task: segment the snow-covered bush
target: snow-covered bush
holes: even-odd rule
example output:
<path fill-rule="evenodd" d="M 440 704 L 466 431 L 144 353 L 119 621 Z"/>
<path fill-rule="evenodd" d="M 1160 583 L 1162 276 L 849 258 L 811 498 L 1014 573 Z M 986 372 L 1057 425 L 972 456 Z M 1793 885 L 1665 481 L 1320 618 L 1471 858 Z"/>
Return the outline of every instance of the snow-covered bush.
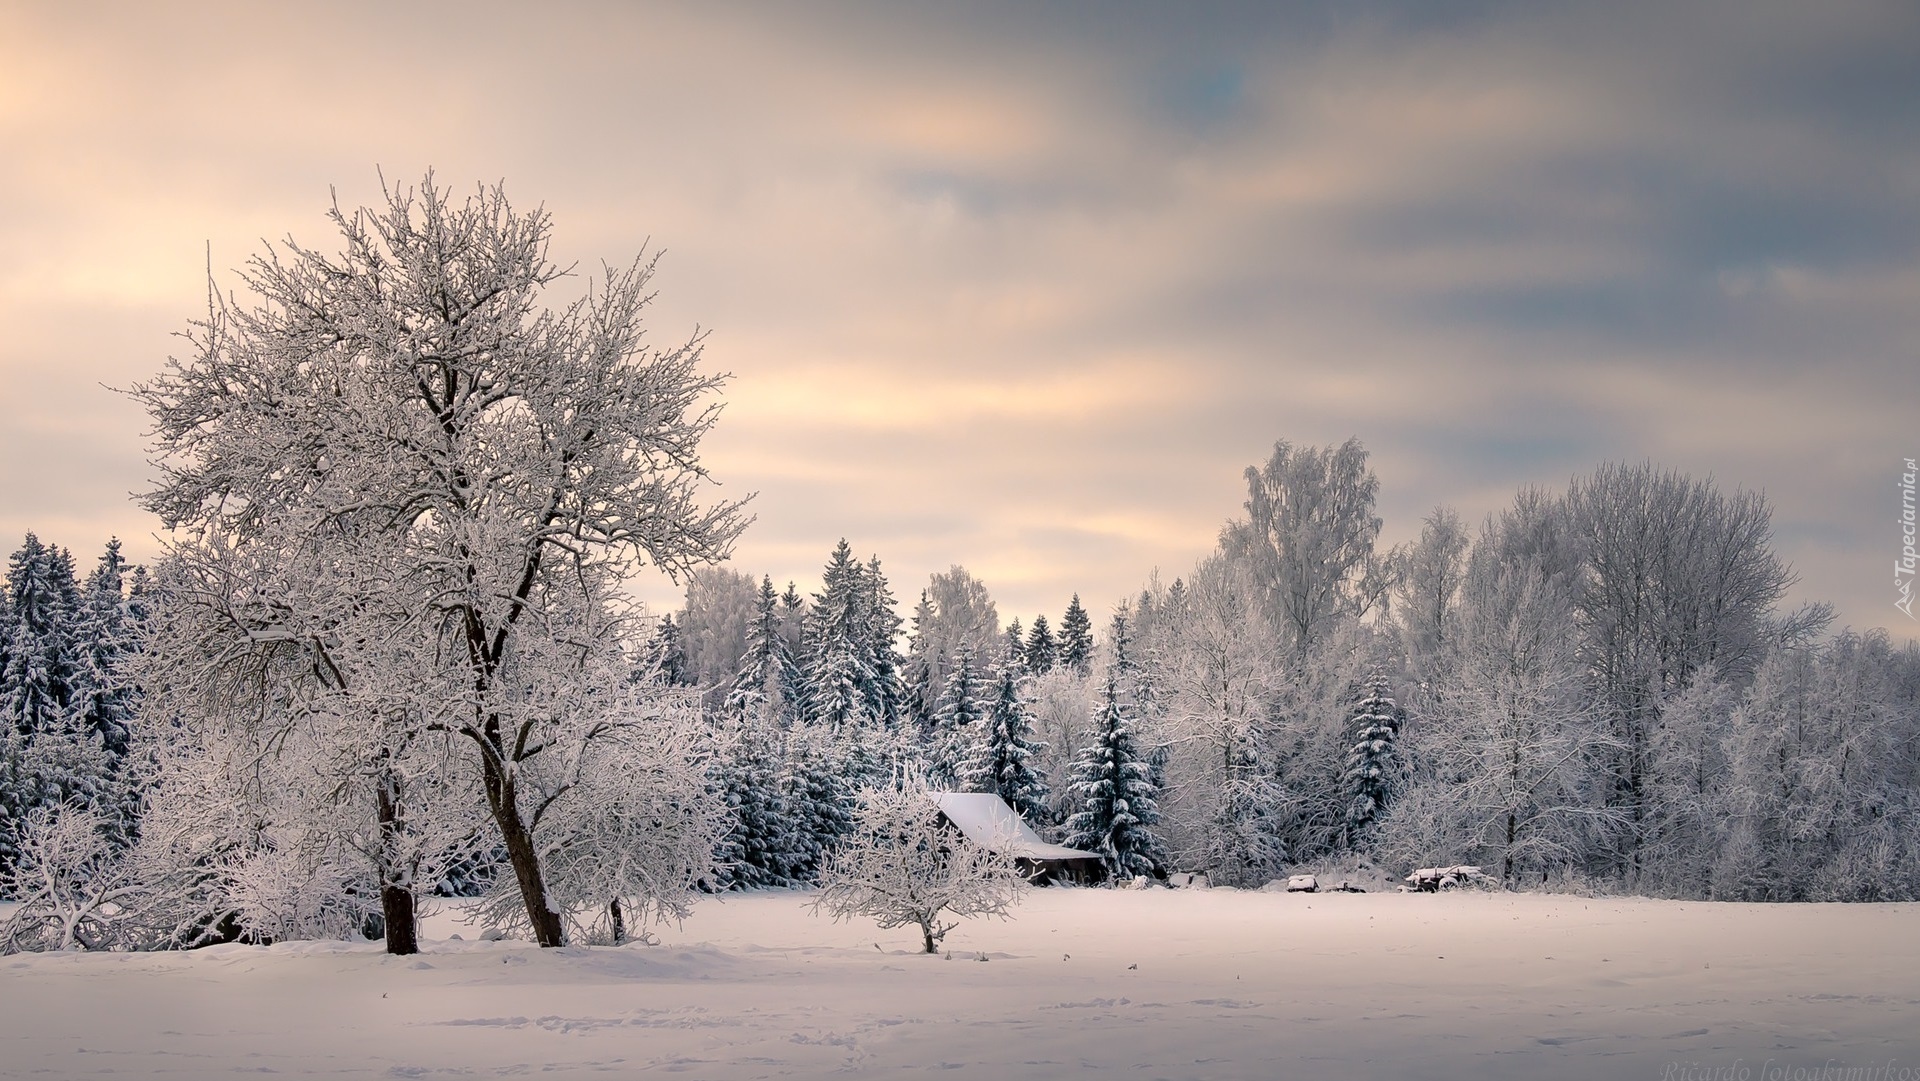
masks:
<path fill-rule="evenodd" d="M 821 871 L 819 896 L 812 904 L 816 912 L 823 909 L 841 921 L 857 916 L 872 918 L 883 930 L 915 924 L 922 932 L 924 952 L 935 953 L 945 934 L 956 926 L 958 920 L 942 921 L 944 915 L 963 918 L 990 916 L 1005 918 L 1029 886 L 1012 859 L 966 841 L 944 824 L 929 791 L 916 783 L 896 787 L 863 789 L 851 833 L 844 838 Z"/>
<path fill-rule="evenodd" d="M 27 813 L 17 837 L 18 857 L 12 865 L 0 870 L 0 895 L 14 898 L 20 906 L 0 929 L 0 953 L 101 947 L 116 938 L 115 918 L 138 889 L 126 861 L 110 835 L 113 825 L 106 813 L 91 805 L 69 804 L 38 807 Z"/>
<path fill-rule="evenodd" d="M 612 688 L 593 680 L 602 689 L 566 703 L 546 703 L 574 719 L 556 728 L 567 737 L 554 745 L 555 756 L 530 759 L 518 773 L 527 804 L 535 810 L 529 821 L 551 906 L 565 923 L 569 942 L 619 944 L 643 923 L 683 918 L 697 883 L 712 870 L 715 850 L 728 826 L 727 808 L 707 791 L 697 699 L 692 691 L 671 690 L 649 681 Z M 526 914 L 522 891 L 503 868 L 481 906 L 486 924 L 511 934 L 538 937 Z"/>

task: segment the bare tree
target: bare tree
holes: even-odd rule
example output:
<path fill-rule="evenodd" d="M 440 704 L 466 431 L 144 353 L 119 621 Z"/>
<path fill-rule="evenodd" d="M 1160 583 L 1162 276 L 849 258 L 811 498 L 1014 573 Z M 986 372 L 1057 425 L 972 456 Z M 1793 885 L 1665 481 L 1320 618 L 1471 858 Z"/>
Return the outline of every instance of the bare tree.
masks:
<path fill-rule="evenodd" d="M 534 757 L 575 753 L 574 724 L 534 693 L 565 684 L 573 622 L 591 622 L 632 567 L 647 561 L 675 575 L 723 557 L 745 522 L 738 502 L 699 505 L 707 475 L 696 454 L 719 409 L 702 401 L 722 380 L 699 372 L 701 337 L 665 351 L 645 346 L 642 322 L 654 261 L 643 256 L 564 308 L 543 308 L 542 291 L 567 273 L 547 261 L 549 222 L 545 212 L 516 213 L 498 187 L 456 202 L 428 176 L 417 190 L 389 190 L 384 208 L 329 213 L 345 247 L 333 257 L 289 241 L 254 258 L 240 276 L 254 306 L 212 296 L 208 317 L 188 335 L 194 354 L 131 392 L 152 414 L 164 477 L 144 502 L 181 536 L 181 551 L 219 542 L 251 555 L 236 565 L 267 566 L 292 537 L 305 539 L 323 580 L 360 565 L 396 592 L 379 603 L 406 609 L 413 678 L 454 692 L 414 713 L 392 712 L 394 752 L 418 733 L 449 732 L 465 743 L 470 774 L 507 855 L 535 938 L 548 947 L 565 942 L 564 919 L 549 894 L 535 831 L 541 796 L 527 791 L 525 771 Z M 234 636 L 268 652 L 298 644 L 305 662 L 323 667 L 317 647 L 334 641 L 267 578 Z"/>
<path fill-rule="evenodd" d="M 686 604 L 678 621 L 687 681 L 701 688 L 706 706 L 716 709 L 723 705 L 737 675 L 746 652 L 750 628 L 757 606 L 759 585 L 752 576 L 723 566 L 699 568 L 688 576 Z"/>
<path fill-rule="evenodd" d="M 1006 918 L 1029 885 L 1009 857 L 970 842 L 945 825 L 930 793 L 922 786 L 910 783 L 896 788 L 867 788 L 860 793 L 853 831 L 844 838 L 821 872 L 815 911 L 823 909 L 839 920 L 860 916 L 873 919 L 883 929 L 912 925 L 921 929 L 924 953 L 934 954 L 944 936 L 958 924 L 944 916 Z"/>
<path fill-rule="evenodd" d="M 1741 694 L 1709 665 L 1696 672 L 1687 687 L 1666 704 L 1650 746 L 1651 761 L 1641 850 L 1639 887 L 1662 896 L 1710 897 L 1716 853 L 1726 832 L 1730 813 L 1730 753 Z"/>
<path fill-rule="evenodd" d="M 1722 677 L 1743 683 L 1759 665 L 1772 630 L 1771 608 L 1796 578 L 1771 550 L 1770 510 L 1762 494 L 1742 489 L 1725 496 L 1712 484 L 1651 466 L 1610 463 L 1572 484 L 1567 497 L 1567 524 L 1585 567 L 1573 599 L 1584 660 L 1594 675 L 1596 692 L 1621 749 L 1608 802 L 1626 811 L 1630 824 L 1613 859 L 1630 883 L 1639 875 L 1639 846 L 1648 831 L 1649 789 L 1653 777 L 1652 744 L 1665 701 L 1688 685 L 1695 672 L 1711 664 Z"/>
<path fill-rule="evenodd" d="M 1904 667 L 1910 680 L 1919 656 L 1909 647 L 1904 660 L 1892 650 L 1883 631 L 1861 635 L 1846 632 L 1815 648 L 1776 649 L 1767 657 L 1724 732 L 1727 771 L 1722 835 L 1713 871 L 1713 896 L 1724 899 L 1794 901 L 1900 901 L 1920 898 L 1920 830 L 1916 830 L 1916 778 L 1920 776 L 1920 709 L 1893 684 Z"/>
<path fill-rule="evenodd" d="M 1247 467 L 1247 519 L 1230 522 L 1221 535 L 1221 549 L 1229 556 L 1246 561 L 1284 633 L 1297 663 L 1304 668 L 1312 646 L 1339 613 L 1362 610 L 1377 598 L 1381 585 L 1372 547 L 1382 524 L 1373 512 L 1378 481 L 1367 465 L 1367 453 L 1356 438 L 1336 448 L 1296 448 L 1282 439 L 1264 467 Z"/>
<path fill-rule="evenodd" d="M 1409 661 L 1417 675 L 1426 676 L 1438 658 L 1444 656 L 1454 634 L 1458 608 L 1458 596 L 1465 570 L 1470 537 L 1457 514 L 1449 508 L 1439 507 L 1425 521 L 1418 541 L 1398 553 L 1395 614 Z"/>
<path fill-rule="evenodd" d="M 922 720 L 931 722 L 936 705 L 962 649 L 971 648 L 974 662 L 985 670 L 996 666 L 1005 654 L 996 606 L 985 585 L 957 564 L 947 571 L 931 575 L 911 622 L 909 649 L 904 676 L 924 715 Z"/>
<path fill-rule="evenodd" d="M 157 568 L 151 615 L 130 672 L 143 688 L 144 710 L 134 726 L 137 740 L 159 763 L 146 818 L 166 828 L 141 831 L 146 854 L 160 854 L 159 839 L 204 834 L 221 839 L 216 848 L 178 852 L 207 871 L 181 897 L 195 897 L 204 921 L 222 922 L 255 941 L 358 933 L 376 906 L 391 952 L 415 952 L 415 896 L 470 851 L 479 805 L 450 730 L 431 721 L 465 693 L 456 676 L 434 662 L 431 608 L 413 594 L 390 561 L 356 557 L 349 539 L 314 525 L 314 515 L 286 513 L 261 518 L 252 544 L 211 532 L 197 544 L 177 546 Z"/>
<path fill-rule="evenodd" d="M 1072 767 L 1089 737 L 1086 720 L 1094 708 L 1094 688 L 1091 680 L 1069 668 L 1057 667 L 1047 672 L 1031 677 L 1029 687 L 1035 737 L 1045 746 L 1037 758 L 1037 768 L 1048 779 L 1050 790 L 1048 817 L 1056 821 L 1064 819 L 1072 810 L 1072 790 L 1067 781 Z"/>
<path fill-rule="evenodd" d="M 1605 755 L 1617 746 L 1594 717 L 1569 625 L 1572 611 L 1572 571 L 1562 554 L 1558 513 L 1550 503 L 1523 493 L 1515 508 L 1488 526 L 1468 563 L 1450 677 L 1420 727 L 1415 749 L 1422 764 L 1414 783 L 1381 824 L 1379 849 L 1411 866 L 1462 861 L 1496 865 L 1509 886 L 1523 875 L 1575 872 L 1620 816 L 1595 791 Z"/>
<path fill-rule="evenodd" d="M 1166 748 L 1163 806 L 1171 853 L 1178 867 L 1205 870 L 1220 885 L 1257 885 L 1278 871 L 1286 852 L 1278 834 L 1288 802 L 1275 780 L 1268 731 L 1278 688 L 1284 681 L 1281 639 L 1261 604 L 1244 564 L 1216 555 L 1201 563 L 1178 598 L 1159 603 L 1155 640 L 1161 708 L 1153 742 Z"/>

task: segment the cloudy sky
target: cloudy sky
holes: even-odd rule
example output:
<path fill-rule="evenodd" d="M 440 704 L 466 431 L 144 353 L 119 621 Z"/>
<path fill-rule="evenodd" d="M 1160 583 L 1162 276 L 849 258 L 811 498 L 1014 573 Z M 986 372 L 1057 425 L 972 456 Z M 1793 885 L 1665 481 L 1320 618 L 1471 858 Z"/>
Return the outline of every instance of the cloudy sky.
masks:
<path fill-rule="evenodd" d="M 1439 503 L 1476 522 L 1528 484 L 1558 487 L 1606 459 L 1645 460 L 1769 494 L 1779 547 L 1801 576 L 1797 598 L 1833 600 L 1848 624 L 1915 631 L 1892 604 L 1901 461 L 1920 450 L 1920 9 L 1911 3 L 1035 4 L 99 4 L 0 0 L 0 540 L 9 551 L 29 528 L 89 560 L 111 533 L 150 558 L 157 524 L 126 499 L 146 483 L 144 417 L 110 389 L 155 373 L 204 299 L 208 259 L 220 281 L 271 237 L 329 244 L 323 210 L 378 201 L 380 180 L 505 181 L 510 197 L 553 214 L 557 257 L 591 267 L 664 248 L 652 331 L 663 344 L 708 327 L 707 364 L 735 375 L 706 458 L 729 494 L 760 493 L 734 565 L 811 585 L 836 539 L 881 556 L 901 599 L 954 562 L 986 581 L 1005 615 L 1057 614 L 1075 590 L 1100 612 L 1158 568 L 1169 578 L 1192 566 L 1245 496 L 1240 473 L 1281 439 L 1319 445 L 1359 436 L 1379 476 L 1387 542 L 1409 539 Z"/>

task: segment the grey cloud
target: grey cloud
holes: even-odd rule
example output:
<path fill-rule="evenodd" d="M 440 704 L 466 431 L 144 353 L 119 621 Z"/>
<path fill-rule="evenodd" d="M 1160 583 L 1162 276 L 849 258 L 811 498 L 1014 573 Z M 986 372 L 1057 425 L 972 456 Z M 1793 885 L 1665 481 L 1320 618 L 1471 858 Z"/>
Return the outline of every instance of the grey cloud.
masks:
<path fill-rule="evenodd" d="M 664 248 L 654 339 L 664 345 L 709 325 L 708 363 L 737 373 L 709 458 L 732 492 L 763 492 L 739 565 L 807 583 L 839 535 L 884 557 L 900 595 L 956 560 L 989 580 L 1007 616 L 1131 594 L 1152 568 L 1182 574 L 1241 500 L 1239 473 L 1281 437 L 1324 444 L 1358 434 L 1374 452 L 1390 539 L 1405 539 L 1436 502 L 1477 520 L 1526 483 L 1559 485 L 1605 458 L 1652 459 L 1769 491 L 1806 594 L 1840 599 L 1855 623 L 1880 622 L 1878 508 L 1889 457 L 1912 453 L 1910 347 L 1920 326 L 1920 19 L 1908 5 L 1306 3 L 1189 5 L 1006 2 L 977 5 L 558 6 L 535 21 L 507 6 L 126 11 L 114 21 L 37 11 L 0 63 L 45 91 L 24 110 L 1 111 L 0 241 L 33 257 L 0 268 L 0 373 L 10 419 L 44 407 L 68 418 L 59 492 L 29 459 L 27 424 L 8 423 L 0 525 L 40 522 L 139 483 L 139 440 L 122 417 L 84 405 L 93 385 L 155 370 L 200 302 L 205 241 L 222 271 L 282 233 L 321 242 L 328 184 L 350 205 L 376 199 L 374 165 L 404 184 L 430 163 L 455 185 L 504 178 L 517 200 L 551 207 L 561 261 L 625 260 L 647 240 Z M 147 530 L 123 507 L 93 525 Z"/>

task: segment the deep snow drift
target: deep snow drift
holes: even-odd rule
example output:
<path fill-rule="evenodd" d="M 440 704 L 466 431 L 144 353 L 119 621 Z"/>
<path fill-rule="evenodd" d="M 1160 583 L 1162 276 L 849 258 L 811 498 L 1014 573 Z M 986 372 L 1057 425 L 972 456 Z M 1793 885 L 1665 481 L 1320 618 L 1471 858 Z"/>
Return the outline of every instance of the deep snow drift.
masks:
<path fill-rule="evenodd" d="M 950 958 L 910 954 L 915 935 L 809 915 L 804 894 L 772 892 L 702 900 L 684 927 L 660 930 L 660 946 L 543 951 L 519 942 L 475 942 L 476 930 L 436 916 L 422 957 L 386 958 L 377 943 L 217 947 L 188 953 L 19 956 L 0 959 L 0 1077 L 212 1078 L 264 1074 L 329 1077 L 546 1075 L 620 1077 L 667 1073 L 712 1079 L 935 1074 L 988 1078 L 1619 1078 L 1770 1081 L 1920 1078 L 1920 905 L 1745 905 L 1488 894 L 1354 895 L 1053 889 L 1032 892 L 1010 922 L 968 922 L 949 936 Z"/>

